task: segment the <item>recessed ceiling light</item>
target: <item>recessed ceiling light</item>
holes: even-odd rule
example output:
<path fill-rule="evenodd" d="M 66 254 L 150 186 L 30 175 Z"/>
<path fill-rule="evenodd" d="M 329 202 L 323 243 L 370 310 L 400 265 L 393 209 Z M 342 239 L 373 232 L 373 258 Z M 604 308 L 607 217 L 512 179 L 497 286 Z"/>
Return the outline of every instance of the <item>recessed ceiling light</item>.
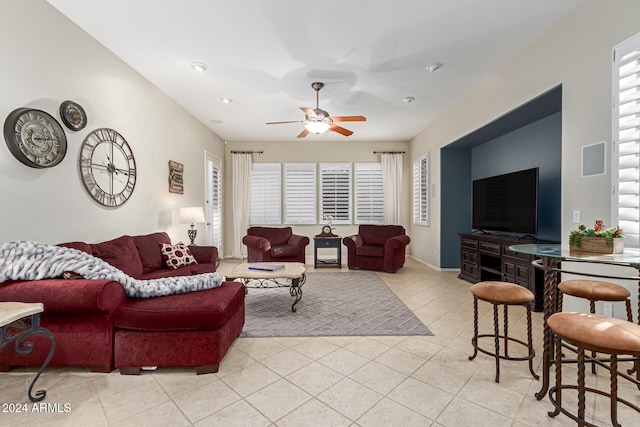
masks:
<path fill-rule="evenodd" d="M 407 96 L 407 97 L 402 98 L 402 102 L 406 103 L 407 104 L 413 103 L 415 100 L 415 98 L 411 96 Z"/>
<path fill-rule="evenodd" d="M 220 101 L 226 104 L 228 104 L 234 101 L 232 100 L 234 99 L 228 98 L 220 98 Z"/>
<path fill-rule="evenodd" d="M 207 70 L 208 68 L 209 67 L 205 64 L 201 62 L 192 62 L 191 65 L 191 67 L 195 70 L 199 72 L 203 72 Z"/>
<path fill-rule="evenodd" d="M 426 66 L 426 69 L 430 72 L 434 72 L 442 67 L 444 65 L 441 63 L 436 63 Z"/>

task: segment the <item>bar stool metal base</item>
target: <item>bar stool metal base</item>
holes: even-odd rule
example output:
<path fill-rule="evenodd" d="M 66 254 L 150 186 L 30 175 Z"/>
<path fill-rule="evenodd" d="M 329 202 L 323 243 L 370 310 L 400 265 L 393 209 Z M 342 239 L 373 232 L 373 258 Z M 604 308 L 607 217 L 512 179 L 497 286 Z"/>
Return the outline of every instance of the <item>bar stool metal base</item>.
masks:
<path fill-rule="evenodd" d="M 494 316 L 494 334 L 479 334 L 478 327 L 478 298 L 474 296 L 474 335 L 471 340 L 474 350 L 473 355 L 469 356 L 469 360 L 474 360 L 479 352 L 495 357 L 496 369 L 495 382 L 500 383 L 500 360 L 521 361 L 529 361 L 529 370 L 534 379 L 538 380 L 539 376 L 534 372 L 533 365 L 533 359 L 535 356 L 535 351 L 532 344 L 531 321 L 531 314 L 530 307 L 527 307 L 527 319 L 528 341 L 527 342 L 508 336 L 508 306 L 504 304 L 504 336 L 499 333 L 498 307 L 498 303 L 492 303 Z M 508 342 L 514 342 L 528 348 L 528 355 L 515 357 L 509 355 Z M 494 338 L 494 350 L 490 351 L 479 346 L 478 341 L 481 338 L 490 338 Z M 501 352 L 500 345 L 501 339 L 504 345 L 503 353 Z"/>
<path fill-rule="evenodd" d="M 640 407 L 618 396 L 618 377 L 620 376 L 632 382 L 637 382 L 634 378 L 619 371 L 618 362 L 629 358 L 619 358 L 619 356 L 631 356 L 632 360 L 640 355 L 640 327 L 632 322 L 596 314 L 561 312 L 548 317 L 547 324 L 554 335 L 553 344 L 555 351 L 555 386 L 551 387 L 548 393 L 549 398 L 555 410 L 547 414 L 552 418 L 562 413 L 578 423 L 578 426 L 595 426 L 585 420 L 586 393 L 592 393 L 609 398 L 611 426 L 620 427 L 618 420 L 618 402 L 623 404 L 636 412 L 640 412 Z M 585 367 L 586 363 L 609 367 L 610 390 L 607 391 L 585 386 Z M 577 352 L 577 375 L 577 385 L 562 384 L 562 364 L 571 361 L 564 359 L 563 348 Z M 576 390 L 578 395 L 578 404 L 577 413 L 569 411 L 563 407 L 562 390 Z M 594 350 L 609 357 L 602 359 L 585 356 L 586 351 L 590 353 Z"/>
<path fill-rule="evenodd" d="M 610 372 L 611 392 L 605 392 L 605 391 L 586 386 L 585 381 L 585 362 L 589 363 L 589 358 L 585 356 L 585 347 L 577 347 L 578 359 L 578 385 L 572 385 L 561 384 L 561 367 L 556 366 L 556 385 L 550 388 L 548 393 L 549 399 L 556 410 L 548 412 L 549 417 L 555 417 L 561 413 L 565 415 L 578 423 L 578 426 L 599 427 L 585 420 L 586 398 L 586 393 L 591 393 L 606 397 L 610 399 L 610 414 L 612 425 L 617 427 L 621 426 L 617 420 L 617 404 L 618 402 L 640 413 L 640 407 L 618 396 L 617 391 L 617 355 L 612 355 L 610 365 Z M 578 393 L 578 414 L 573 413 L 562 407 L 562 390 L 576 390 Z M 556 357 L 556 364 L 561 364 L 562 355 Z M 566 345 L 562 345 L 558 339 L 557 348 L 566 347 Z"/>

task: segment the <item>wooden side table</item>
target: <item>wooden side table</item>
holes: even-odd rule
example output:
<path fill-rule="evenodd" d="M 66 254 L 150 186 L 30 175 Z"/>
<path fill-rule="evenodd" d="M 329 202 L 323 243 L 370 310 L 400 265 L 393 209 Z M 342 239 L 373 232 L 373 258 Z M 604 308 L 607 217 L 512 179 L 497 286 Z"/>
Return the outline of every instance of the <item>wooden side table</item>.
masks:
<path fill-rule="evenodd" d="M 31 352 L 33 348 L 33 343 L 25 340 L 29 337 L 36 334 L 42 334 L 48 337 L 51 341 L 51 347 L 48 355 L 43 364 L 32 381 L 28 391 L 28 397 L 33 402 L 38 402 L 44 399 L 46 395 L 46 390 L 38 390 L 34 397 L 32 393 L 33 387 L 43 371 L 51 360 L 54 354 L 56 346 L 55 339 L 52 333 L 47 329 L 40 326 L 40 313 L 44 311 L 44 307 L 42 303 L 0 302 L 0 352 L 11 343 L 15 341 L 15 352 L 21 355 L 25 355 Z"/>
<path fill-rule="evenodd" d="M 323 267 L 336 267 L 340 268 L 342 263 L 341 260 L 341 254 L 342 246 L 341 248 L 342 238 L 339 236 L 328 237 L 320 236 L 316 236 L 314 239 L 314 268 Z M 336 248 L 337 252 L 337 258 L 334 260 L 326 260 L 318 259 L 318 248 Z"/>

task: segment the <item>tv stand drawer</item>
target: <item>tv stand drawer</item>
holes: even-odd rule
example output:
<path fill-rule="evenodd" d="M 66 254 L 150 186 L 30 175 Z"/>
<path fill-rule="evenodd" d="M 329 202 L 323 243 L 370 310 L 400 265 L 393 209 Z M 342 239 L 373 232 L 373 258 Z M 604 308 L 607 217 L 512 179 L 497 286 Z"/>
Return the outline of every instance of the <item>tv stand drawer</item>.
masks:
<path fill-rule="evenodd" d="M 461 239 L 461 247 L 464 249 L 478 250 L 479 243 L 478 240 L 464 239 L 465 238 Z"/>
<path fill-rule="evenodd" d="M 489 254 L 495 255 L 499 257 L 501 254 L 501 246 L 500 244 L 485 242 L 480 242 L 479 245 L 479 250 L 484 253 Z"/>
<path fill-rule="evenodd" d="M 503 256 L 522 260 L 527 261 L 531 261 L 533 260 L 533 256 L 528 254 L 518 253 L 511 250 L 509 248 L 510 245 L 503 245 L 502 248 L 502 252 Z"/>

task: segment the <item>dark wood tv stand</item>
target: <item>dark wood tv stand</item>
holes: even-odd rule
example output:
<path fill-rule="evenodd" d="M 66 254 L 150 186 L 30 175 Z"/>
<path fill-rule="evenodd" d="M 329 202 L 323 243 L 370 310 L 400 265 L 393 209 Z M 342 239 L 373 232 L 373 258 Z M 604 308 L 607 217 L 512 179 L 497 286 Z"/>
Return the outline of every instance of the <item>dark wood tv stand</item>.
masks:
<path fill-rule="evenodd" d="M 531 264 L 536 258 L 531 255 L 516 253 L 508 249 L 510 245 L 522 243 L 558 243 L 554 242 L 526 239 L 520 240 L 516 237 L 504 235 L 476 233 L 459 233 L 460 237 L 461 257 L 461 269 L 458 277 L 472 283 L 483 281 L 503 281 L 518 284 L 527 288 L 535 295 L 534 311 L 542 311 L 543 287 L 543 273 L 538 269 L 534 268 Z"/>

